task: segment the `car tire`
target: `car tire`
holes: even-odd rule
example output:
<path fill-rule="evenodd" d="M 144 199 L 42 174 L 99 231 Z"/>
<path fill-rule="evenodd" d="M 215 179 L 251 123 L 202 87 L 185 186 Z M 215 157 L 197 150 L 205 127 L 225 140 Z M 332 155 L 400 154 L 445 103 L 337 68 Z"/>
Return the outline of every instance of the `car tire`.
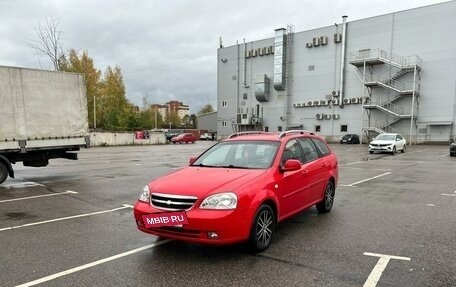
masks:
<path fill-rule="evenodd" d="M 396 151 L 396 147 L 394 146 L 392 151 L 391 154 L 394 155 L 395 155 Z"/>
<path fill-rule="evenodd" d="M 320 202 L 316 204 L 316 207 L 319 213 L 327 213 L 331 211 L 334 201 L 335 192 L 335 188 L 333 182 L 329 181 L 326 186 L 324 193 L 324 199 Z"/>
<path fill-rule="evenodd" d="M 0 184 L 4 182 L 7 178 L 9 173 L 8 170 L 7 166 L 4 163 L 0 162 Z"/>
<path fill-rule="evenodd" d="M 373 154 L 373 151 L 369 151 L 370 154 Z"/>
<path fill-rule="evenodd" d="M 402 147 L 401 153 L 404 153 L 406 150 L 406 146 L 404 143 L 403 149 Z"/>
<path fill-rule="evenodd" d="M 259 208 L 255 214 L 250 233 L 250 245 L 253 251 L 257 252 L 261 252 L 267 249 L 271 244 L 274 233 L 276 226 L 276 220 L 274 212 L 272 208 L 266 204 L 262 204 Z"/>

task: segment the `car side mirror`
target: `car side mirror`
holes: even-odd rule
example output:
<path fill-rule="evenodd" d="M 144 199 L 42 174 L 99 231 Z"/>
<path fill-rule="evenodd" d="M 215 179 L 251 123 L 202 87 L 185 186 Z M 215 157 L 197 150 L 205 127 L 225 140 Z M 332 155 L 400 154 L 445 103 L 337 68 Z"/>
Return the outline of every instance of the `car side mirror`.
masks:
<path fill-rule="evenodd" d="M 283 172 L 287 172 L 299 170 L 301 169 L 301 164 L 299 160 L 291 159 L 290 159 L 286 161 L 283 166 L 282 169 Z"/>
<path fill-rule="evenodd" d="M 189 160 L 189 165 L 191 165 L 196 161 L 197 157 L 190 157 Z"/>

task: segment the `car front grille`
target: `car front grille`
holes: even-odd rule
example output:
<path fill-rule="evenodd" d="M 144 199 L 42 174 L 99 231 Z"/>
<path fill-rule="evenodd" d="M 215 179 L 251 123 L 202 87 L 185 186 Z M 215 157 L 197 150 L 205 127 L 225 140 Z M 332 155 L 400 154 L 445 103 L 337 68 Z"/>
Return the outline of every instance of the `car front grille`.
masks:
<path fill-rule="evenodd" d="M 155 193 L 151 193 L 151 205 L 160 209 L 177 211 L 178 210 L 188 210 L 192 208 L 198 197 L 189 196 L 175 195 Z"/>
<path fill-rule="evenodd" d="M 390 144 L 371 144 L 371 146 L 380 147 L 390 146 Z"/>

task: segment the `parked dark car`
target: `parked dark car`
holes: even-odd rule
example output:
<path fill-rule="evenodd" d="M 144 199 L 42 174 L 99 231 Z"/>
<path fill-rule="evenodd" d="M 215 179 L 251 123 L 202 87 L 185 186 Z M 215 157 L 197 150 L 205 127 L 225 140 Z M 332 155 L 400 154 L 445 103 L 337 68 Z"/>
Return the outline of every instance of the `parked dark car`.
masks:
<path fill-rule="evenodd" d="M 346 134 L 341 138 L 340 143 L 341 144 L 345 144 L 343 143 L 350 144 L 358 144 L 360 143 L 359 136 L 356 134 Z"/>
<path fill-rule="evenodd" d="M 452 142 L 450 145 L 450 156 L 456 156 L 456 143 Z"/>
<path fill-rule="evenodd" d="M 177 132 L 169 131 L 167 132 L 165 132 L 166 139 L 167 141 L 171 141 L 172 138 L 179 135 L 181 133 Z"/>

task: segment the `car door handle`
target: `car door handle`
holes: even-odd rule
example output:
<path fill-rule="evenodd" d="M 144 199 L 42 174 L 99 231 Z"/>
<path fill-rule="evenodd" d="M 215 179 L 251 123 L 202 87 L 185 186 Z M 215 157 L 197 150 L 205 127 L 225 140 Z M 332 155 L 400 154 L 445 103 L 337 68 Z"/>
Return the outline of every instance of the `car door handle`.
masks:
<path fill-rule="evenodd" d="M 322 163 L 321 166 L 323 167 L 325 167 L 329 164 L 325 163 Z"/>
<path fill-rule="evenodd" d="M 300 172 L 304 175 L 305 175 L 310 172 L 308 170 L 304 170 Z"/>

